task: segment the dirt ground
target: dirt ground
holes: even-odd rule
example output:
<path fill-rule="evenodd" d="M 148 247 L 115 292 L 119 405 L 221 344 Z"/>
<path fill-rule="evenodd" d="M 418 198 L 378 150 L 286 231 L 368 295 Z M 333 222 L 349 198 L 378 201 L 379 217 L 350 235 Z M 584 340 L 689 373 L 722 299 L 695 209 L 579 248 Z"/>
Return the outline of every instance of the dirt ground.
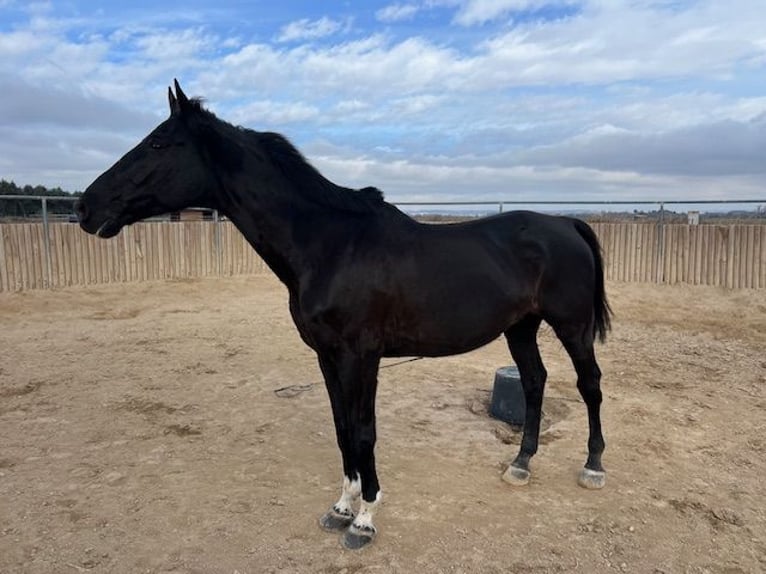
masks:
<path fill-rule="evenodd" d="M 542 354 L 549 372 L 541 450 L 533 461 L 533 478 L 527 488 L 515 489 L 500 480 L 505 463 L 516 453 L 519 435 L 485 415 L 495 369 L 510 362 L 502 340 L 458 358 L 428 359 L 380 371 L 378 465 L 385 501 L 375 521 L 380 533 L 374 545 L 357 553 L 341 549 L 338 536 L 321 531 L 316 520 L 338 496 L 341 472 L 329 405 L 313 355 L 300 341 L 288 317 L 285 290 L 271 276 L 138 284 L 0 295 L 0 572 L 5 573 L 387 573 L 748 573 L 766 570 L 766 292 L 610 283 L 607 287 L 616 315 L 610 341 L 597 349 L 603 373 L 607 487 L 599 493 L 578 488 L 575 477 L 585 459 L 587 419 L 567 356 L 548 330 L 541 332 Z M 312 385 L 292 396 L 279 396 L 273 391 L 291 385 Z"/>

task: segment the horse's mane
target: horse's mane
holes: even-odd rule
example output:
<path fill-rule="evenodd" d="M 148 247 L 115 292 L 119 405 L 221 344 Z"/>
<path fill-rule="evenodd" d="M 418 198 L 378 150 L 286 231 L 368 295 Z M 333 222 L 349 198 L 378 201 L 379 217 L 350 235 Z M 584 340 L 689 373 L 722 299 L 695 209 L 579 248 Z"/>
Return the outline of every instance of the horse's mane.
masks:
<path fill-rule="evenodd" d="M 311 165 L 294 145 L 283 135 L 272 132 L 258 132 L 246 128 L 233 126 L 217 117 L 203 106 L 203 98 L 193 98 L 189 100 L 195 111 L 210 119 L 236 131 L 240 136 L 257 143 L 259 149 L 264 151 L 285 177 L 295 184 L 295 188 L 303 198 L 316 204 L 349 212 L 361 213 L 376 212 L 388 205 L 384 200 L 383 192 L 374 187 L 367 187 L 357 190 L 340 186 L 325 178 L 316 168 Z"/>
<path fill-rule="evenodd" d="M 297 188 L 305 198 L 318 204 L 346 211 L 361 212 L 375 211 L 385 204 L 383 193 L 375 187 L 367 187 L 357 190 L 343 187 L 335 184 L 326 178 L 304 158 L 302 154 L 291 143 L 287 138 L 280 134 L 272 132 L 262 132 L 258 134 L 259 141 L 268 154 L 271 160 L 279 167 L 283 174 L 296 184 Z"/>

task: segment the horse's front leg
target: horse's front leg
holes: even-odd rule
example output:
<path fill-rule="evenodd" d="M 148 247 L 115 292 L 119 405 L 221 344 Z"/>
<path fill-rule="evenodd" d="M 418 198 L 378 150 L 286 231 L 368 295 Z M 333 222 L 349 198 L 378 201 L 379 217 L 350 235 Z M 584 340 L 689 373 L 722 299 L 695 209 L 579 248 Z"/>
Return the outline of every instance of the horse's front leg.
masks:
<path fill-rule="evenodd" d="M 335 362 L 329 355 L 319 353 L 319 360 L 320 367 L 323 374 L 331 405 L 336 433 L 337 442 L 341 453 L 343 465 L 343 475 L 341 496 L 338 500 L 320 519 L 320 526 L 327 531 L 345 531 L 351 524 L 356 515 L 354 509 L 356 503 L 361 494 L 361 480 L 359 476 L 351 447 L 347 415 L 344 405 L 342 389 Z"/>
<path fill-rule="evenodd" d="M 344 349 L 333 357 L 326 357 L 319 360 L 327 381 L 327 373 L 338 377 L 328 384 L 339 443 L 344 461 L 344 475 L 343 490 L 339 500 L 322 520 L 324 524 L 340 529 L 350 516 L 351 520 L 342 539 L 344 546 L 351 549 L 357 549 L 367 545 L 373 540 L 377 532 L 372 520 L 382 498 L 375 467 L 374 450 L 376 439 L 375 416 L 375 400 L 377 384 L 377 375 L 380 358 L 377 354 L 366 354 Z M 361 493 L 358 513 L 354 515 L 350 503 Z M 329 513 L 333 519 L 325 519 Z"/>

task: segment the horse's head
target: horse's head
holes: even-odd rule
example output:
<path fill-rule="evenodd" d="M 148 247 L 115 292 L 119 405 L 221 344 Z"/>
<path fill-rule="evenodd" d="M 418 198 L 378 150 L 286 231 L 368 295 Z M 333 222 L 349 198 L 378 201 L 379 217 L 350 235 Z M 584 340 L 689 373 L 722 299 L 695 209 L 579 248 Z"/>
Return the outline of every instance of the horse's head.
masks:
<path fill-rule="evenodd" d="M 205 114 L 198 101 L 188 99 L 175 80 L 175 94 L 169 88 L 170 117 L 154 129 L 147 137 L 92 183 L 74 207 L 83 230 L 101 237 L 116 236 L 124 226 L 146 218 L 194 206 L 207 207 L 216 188 L 214 171 L 210 169 L 204 144 L 199 135 L 199 118 Z"/>

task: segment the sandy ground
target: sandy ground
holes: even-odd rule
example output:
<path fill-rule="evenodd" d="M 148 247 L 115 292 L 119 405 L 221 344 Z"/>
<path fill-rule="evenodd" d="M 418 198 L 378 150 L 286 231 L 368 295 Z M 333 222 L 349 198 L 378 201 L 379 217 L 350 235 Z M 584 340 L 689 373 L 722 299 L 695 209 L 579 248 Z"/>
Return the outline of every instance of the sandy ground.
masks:
<path fill-rule="evenodd" d="M 373 546 L 356 553 L 341 549 L 338 536 L 320 531 L 316 520 L 337 497 L 341 471 L 328 402 L 313 354 L 301 343 L 288 317 L 285 290 L 268 276 L 0 295 L 0 573 L 272 573 L 536 573 L 603 572 L 736 574 L 766 570 L 766 292 L 611 283 L 608 288 L 616 314 L 613 336 L 598 351 L 603 372 L 607 488 L 597 493 L 578 488 L 575 477 L 585 458 L 587 420 L 566 354 L 548 330 L 541 332 L 541 344 L 549 375 L 541 450 L 533 462 L 533 479 L 526 488 L 514 489 L 500 480 L 503 467 L 517 450 L 519 435 L 484 414 L 495 369 L 510 362 L 503 340 L 461 357 L 420 361 L 380 371 L 378 469 L 386 499 L 376 521 L 381 533 Z M 273 392 L 287 385 L 311 385 L 291 398 Z"/>

